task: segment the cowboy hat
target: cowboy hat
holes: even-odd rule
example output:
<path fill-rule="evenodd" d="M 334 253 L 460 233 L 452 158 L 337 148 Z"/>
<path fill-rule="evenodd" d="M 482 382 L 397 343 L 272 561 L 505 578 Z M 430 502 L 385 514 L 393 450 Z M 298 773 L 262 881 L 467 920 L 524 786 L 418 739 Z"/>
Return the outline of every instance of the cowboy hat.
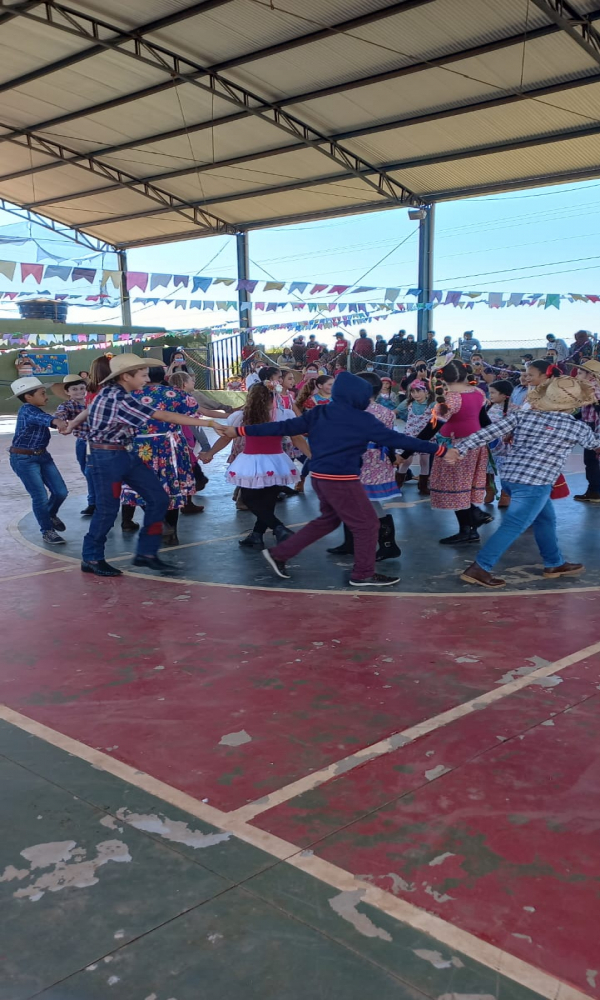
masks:
<path fill-rule="evenodd" d="M 595 376 L 600 378 L 600 362 L 594 359 L 590 359 L 580 364 L 575 366 Z"/>
<path fill-rule="evenodd" d="M 69 398 L 67 388 L 70 385 L 81 384 L 85 384 L 85 382 L 78 374 L 71 374 L 64 377 L 62 383 L 54 383 L 50 385 L 51 391 L 57 396 L 62 399 L 65 399 Z"/>
<path fill-rule="evenodd" d="M 13 381 L 10 386 L 13 393 L 12 397 L 7 397 L 9 400 L 20 396 L 26 393 L 33 392 L 37 389 L 44 388 L 43 383 L 36 377 L 30 376 L 26 376 Z"/>
<path fill-rule="evenodd" d="M 533 409 L 548 412 L 572 412 L 584 405 L 588 405 L 596 401 L 594 390 L 592 386 L 578 379 L 568 376 L 562 376 L 551 380 L 543 386 L 537 388 L 528 393 L 527 399 Z"/>
<path fill-rule="evenodd" d="M 134 354 L 124 353 L 110 358 L 110 374 L 98 384 L 104 384 L 119 377 L 120 375 L 142 369 L 147 369 L 149 366 L 149 360 L 140 357 Z"/>

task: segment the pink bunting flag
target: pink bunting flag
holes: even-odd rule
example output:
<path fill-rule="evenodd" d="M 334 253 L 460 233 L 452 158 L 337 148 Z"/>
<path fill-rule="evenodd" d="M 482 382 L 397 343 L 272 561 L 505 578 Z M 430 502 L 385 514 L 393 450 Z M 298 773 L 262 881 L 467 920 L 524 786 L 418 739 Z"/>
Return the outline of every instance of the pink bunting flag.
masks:
<path fill-rule="evenodd" d="M 129 292 L 134 288 L 138 287 L 145 292 L 148 284 L 148 272 L 134 272 L 128 271 L 126 274 L 126 287 Z"/>
<path fill-rule="evenodd" d="M 311 295 L 322 293 L 329 287 L 325 284 L 315 284 L 310 291 Z"/>
<path fill-rule="evenodd" d="M 328 293 L 328 294 L 333 295 L 340 295 L 347 291 L 350 286 L 348 285 L 332 285 Z"/>
<path fill-rule="evenodd" d="M 20 267 L 21 269 L 21 277 L 24 282 L 29 275 L 33 276 L 36 282 L 40 285 L 43 273 L 43 264 L 21 263 Z"/>

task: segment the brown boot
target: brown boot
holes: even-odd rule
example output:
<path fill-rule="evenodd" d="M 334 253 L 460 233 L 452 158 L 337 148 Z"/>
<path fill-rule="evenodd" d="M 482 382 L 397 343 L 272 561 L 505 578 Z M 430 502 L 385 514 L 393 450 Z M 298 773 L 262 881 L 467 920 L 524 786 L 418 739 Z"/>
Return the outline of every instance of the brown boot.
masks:
<path fill-rule="evenodd" d="M 298 482 L 295 487 L 295 493 L 303 495 L 305 492 L 305 479 L 301 478 Z"/>
<path fill-rule="evenodd" d="M 486 490 L 484 500 L 484 504 L 490 504 L 494 502 L 496 498 L 496 494 L 495 479 L 492 473 L 488 473 L 486 476 Z"/>
<path fill-rule="evenodd" d="M 585 568 L 583 564 L 570 563 L 566 562 L 561 565 L 561 566 L 553 568 L 546 567 L 543 572 L 543 577 L 551 579 L 563 576 L 575 576 L 584 572 Z"/>
<path fill-rule="evenodd" d="M 468 583 L 475 584 L 490 589 L 498 589 L 506 585 L 506 581 L 499 578 L 495 578 L 491 573 L 483 569 L 477 562 L 473 562 L 460 576 L 460 579 Z"/>
<path fill-rule="evenodd" d="M 429 496 L 430 492 L 428 484 L 429 476 L 427 475 L 419 475 L 418 482 L 418 492 L 420 495 Z"/>
<path fill-rule="evenodd" d="M 204 510 L 204 506 L 194 504 L 192 496 L 187 495 L 185 504 L 180 510 L 181 515 L 193 515 L 202 513 Z"/>
<path fill-rule="evenodd" d="M 498 504 L 498 508 L 505 508 L 509 507 L 511 500 L 510 494 L 503 490 L 502 489 Z"/>
<path fill-rule="evenodd" d="M 406 473 L 396 472 L 395 475 L 395 479 L 397 487 L 401 490 L 404 484 L 406 477 Z"/>

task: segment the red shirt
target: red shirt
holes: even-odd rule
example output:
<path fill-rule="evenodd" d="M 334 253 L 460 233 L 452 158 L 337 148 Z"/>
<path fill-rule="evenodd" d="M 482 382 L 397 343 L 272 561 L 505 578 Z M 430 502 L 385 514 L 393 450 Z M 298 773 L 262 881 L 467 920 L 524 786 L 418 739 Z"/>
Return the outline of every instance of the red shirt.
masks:
<path fill-rule="evenodd" d="M 336 353 L 341 353 L 345 352 L 348 348 L 348 341 L 342 337 L 338 337 L 335 343 L 335 347 L 334 349 Z"/>
<path fill-rule="evenodd" d="M 314 363 L 318 361 L 321 355 L 321 347 L 317 345 L 308 347 L 306 354 L 306 360 L 307 364 Z"/>

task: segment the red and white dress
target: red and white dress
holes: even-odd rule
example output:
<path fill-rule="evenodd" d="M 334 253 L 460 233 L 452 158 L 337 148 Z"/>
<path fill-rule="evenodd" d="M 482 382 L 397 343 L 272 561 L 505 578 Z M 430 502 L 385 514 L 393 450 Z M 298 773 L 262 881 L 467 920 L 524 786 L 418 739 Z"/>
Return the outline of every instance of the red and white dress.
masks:
<path fill-rule="evenodd" d="M 472 504 L 483 503 L 485 492 L 488 454 L 486 445 L 468 451 L 464 459 L 452 466 L 438 459 L 434 461 L 429 483 L 432 508 L 458 510 L 469 509 Z M 462 393 L 447 391 L 446 398 L 449 414 L 438 435 L 438 440 L 452 448 L 457 442 L 480 429 L 480 412 L 486 401 L 485 396 L 479 389 L 474 389 L 470 392 Z"/>
<path fill-rule="evenodd" d="M 232 486 L 248 489 L 261 489 L 271 486 L 293 486 L 298 482 L 299 476 L 298 470 L 283 449 L 283 438 L 279 436 L 268 437 L 246 437 L 237 440 L 243 441 L 243 451 L 233 459 L 226 473 L 226 478 Z M 293 419 L 296 415 L 291 411 L 286 411 L 280 419 Z"/>

